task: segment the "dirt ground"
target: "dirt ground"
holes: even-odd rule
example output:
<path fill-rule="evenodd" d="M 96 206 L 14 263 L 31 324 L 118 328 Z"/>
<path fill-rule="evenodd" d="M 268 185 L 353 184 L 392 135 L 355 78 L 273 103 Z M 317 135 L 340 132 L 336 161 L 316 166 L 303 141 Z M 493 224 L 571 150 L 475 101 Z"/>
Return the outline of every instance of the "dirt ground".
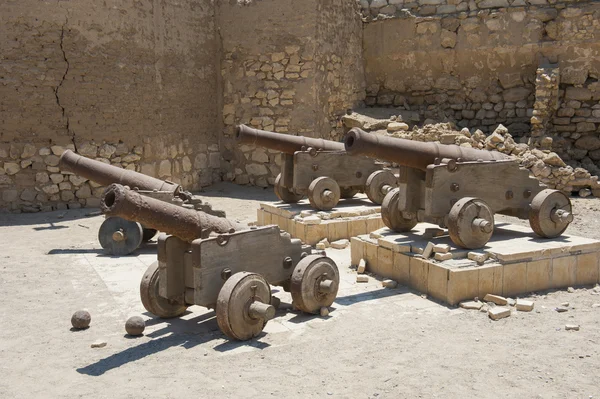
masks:
<path fill-rule="evenodd" d="M 196 306 L 180 319 L 160 320 L 145 312 L 139 300 L 138 286 L 143 272 L 157 257 L 152 243 L 131 256 L 116 258 L 103 255 L 96 236 L 103 216 L 89 216 L 89 209 L 36 214 L 0 215 L 0 398 L 57 398 L 68 397 L 127 398 L 238 397 L 443 398 L 588 398 L 600 396 L 600 304 L 600 287 L 532 294 L 536 309 L 530 313 L 514 312 L 511 317 L 493 323 L 484 313 L 444 306 L 407 289 L 383 289 L 375 278 L 365 285 L 355 283 L 348 250 L 327 250 L 343 272 L 340 292 L 329 317 L 307 316 L 291 310 L 289 294 L 278 292 L 283 304 L 275 319 L 268 323 L 264 334 L 248 342 L 231 342 L 218 329 L 214 313 Z M 227 211 L 229 217 L 247 222 L 255 220 L 259 200 L 274 200 L 273 190 L 219 184 L 203 193 L 215 207 Z M 569 228 L 568 233 L 600 239 L 599 199 L 574 199 L 577 221 Z M 148 321 L 144 337 L 126 338 L 124 328 L 126 318 L 139 313 Z M 89 330 L 70 331 L 71 313 L 83 307 L 93 315 Z M 108 342 L 104 348 L 94 349 L 89 346 L 98 339 Z M 553 309 L 567 301 L 570 309 L 562 314 Z M 580 324 L 580 331 L 565 331 L 565 324 Z"/>

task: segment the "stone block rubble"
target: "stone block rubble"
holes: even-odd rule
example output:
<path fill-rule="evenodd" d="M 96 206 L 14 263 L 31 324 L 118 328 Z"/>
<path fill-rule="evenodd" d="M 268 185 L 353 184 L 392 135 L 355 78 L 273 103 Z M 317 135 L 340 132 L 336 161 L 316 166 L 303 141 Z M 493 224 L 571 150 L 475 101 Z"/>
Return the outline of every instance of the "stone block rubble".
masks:
<path fill-rule="evenodd" d="M 460 130 L 452 122 L 426 124 L 421 127 L 414 125 L 412 130 L 406 129 L 396 130 L 395 127 L 400 123 L 398 116 L 392 116 L 387 119 L 381 119 L 376 122 L 371 118 L 355 112 L 342 118 L 343 123 L 347 128 L 356 127 L 378 134 L 424 142 L 437 142 L 443 144 L 454 144 L 466 147 L 499 151 L 519 159 L 521 166 L 530 170 L 531 174 L 550 188 L 561 190 L 569 194 L 576 192 L 583 197 L 591 195 L 600 196 L 600 186 L 597 175 L 593 175 L 576 161 L 571 161 L 567 164 L 557 153 L 547 148 L 552 148 L 552 139 L 547 137 L 540 139 L 542 148 L 532 148 L 526 143 L 517 143 L 506 127 L 499 125 L 490 136 L 485 134 L 480 130 L 464 128 Z M 595 166 L 591 165 L 594 171 L 598 170 Z M 578 145 L 583 146 L 583 141 Z M 387 128 L 392 125 L 392 129 Z"/>

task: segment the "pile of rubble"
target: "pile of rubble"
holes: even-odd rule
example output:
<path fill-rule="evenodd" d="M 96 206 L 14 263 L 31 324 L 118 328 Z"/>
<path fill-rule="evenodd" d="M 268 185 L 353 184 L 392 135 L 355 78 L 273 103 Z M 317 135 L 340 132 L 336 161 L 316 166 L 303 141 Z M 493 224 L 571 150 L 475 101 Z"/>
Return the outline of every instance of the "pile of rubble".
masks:
<path fill-rule="evenodd" d="M 487 135 L 478 129 L 472 132 L 466 127 L 459 131 L 453 123 L 427 123 L 422 127 L 415 126 L 410 130 L 409 125 L 394 117 L 384 120 L 377 120 L 355 113 L 343 116 L 342 121 L 347 128 L 356 127 L 378 134 L 424 142 L 438 142 L 442 144 L 452 144 L 480 149 L 495 150 L 518 158 L 522 166 L 528 169 L 539 180 L 550 188 L 561 190 L 569 194 L 576 191 L 582 198 L 592 195 L 600 197 L 600 184 L 597 176 L 593 176 L 585 169 L 580 167 L 574 168 L 563 161 L 558 154 L 550 150 L 531 149 L 527 143 L 516 143 L 506 127 L 499 125 L 491 135 Z M 542 148 L 550 148 L 552 144 L 552 138 L 543 138 L 542 143 Z"/>

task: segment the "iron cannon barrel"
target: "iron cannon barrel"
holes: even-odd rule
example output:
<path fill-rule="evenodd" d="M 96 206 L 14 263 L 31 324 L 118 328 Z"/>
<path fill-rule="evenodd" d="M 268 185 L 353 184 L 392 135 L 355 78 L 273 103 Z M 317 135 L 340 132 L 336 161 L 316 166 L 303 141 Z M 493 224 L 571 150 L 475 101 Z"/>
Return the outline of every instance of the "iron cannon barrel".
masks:
<path fill-rule="evenodd" d="M 179 195 L 182 191 L 181 185 L 165 181 L 130 170 L 121 168 L 81 156 L 76 154 L 70 150 L 66 150 L 60 157 L 59 165 L 62 170 L 71 172 L 105 186 L 116 183 L 145 191 L 165 191 L 172 192 L 174 196 Z"/>
<path fill-rule="evenodd" d="M 293 154 L 297 151 L 301 151 L 303 147 L 307 148 L 310 147 L 317 150 L 334 151 L 344 151 L 344 144 L 342 143 L 328 140 L 304 137 L 305 136 L 296 136 L 272 132 L 251 128 L 245 125 L 238 125 L 236 131 L 236 139 L 239 143 L 254 145 L 279 151 L 289 154 Z"/>
<path fill-rule="evenodd" d="M 406 139 L 386 137 L 369 133 L 357 128 L 353 128 L 345 135 L 344 142 L 346 152 L 351 155 L 362 155 L 418 169 L 425 170 L 429 164 L 433 164 L 436 158 L 461 159 L 465 161 L 475 161 L 479 160 L 486 161 L 511 159 L 511 157 L 496 151 L 489 151 L 463 147 L 455 145 L 446 145 L 430 142 L 419 142 Z"/>
<path fill-rule="evenodd" d="M 207 236 L 209 232 L 224 233 L 246 229 L 243 225 L 226 219 L 210 215 L 203 212 L 179 206 L 150 197 L 142 195 L 136 191 L 119 184 L 110 184 L 104 192 L 101 199 L 101 211 L 109 216 L 117 216 L 124 219 L 137 222 L 148 228 L 155 229 L 177 237 L 188 242 Z"/>

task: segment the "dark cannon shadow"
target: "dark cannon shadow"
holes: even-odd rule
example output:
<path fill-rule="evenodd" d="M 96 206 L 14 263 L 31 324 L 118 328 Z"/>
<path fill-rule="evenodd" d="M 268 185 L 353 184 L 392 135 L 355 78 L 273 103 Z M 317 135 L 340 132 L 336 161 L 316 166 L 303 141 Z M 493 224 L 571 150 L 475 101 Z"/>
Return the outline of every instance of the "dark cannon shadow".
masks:
<path fill-rule="evenodd" d="M 117 258 L 130 257 L 135 257 L 142 254 L 157 254 L 157 242 L 153 241 L 151 242 L 143 243 L 141 246 L 131 253 L 127 255 L 111 255 L 104 252 L 103 249 L 79 248 L 59 248 L 53 249 L 47 252 L 48 255 L 69 254 L 95 254 L 99 257 Z"/>
<path fill-rule="evenodd" d="M 180 318 L 168 319 L 153 318 L 146 322 L 146 326 L 164 324 L 164 327 L 145 335 L 153 339 L 109 356 L 87 366 L 76 369 L 77 373 L 93 376 L 100 376 L 107 372 L 130 362 L 134 362 L 173 347 L 182 347 L 188 350 L 217 338 L 224 338 L 217 325 L 215 313 L 211 311 L 186 320 Z M 230 341 L 217 345 L 214 349 L 220 352 L 226 352 L 242 346 L 249 346 L 260 349 L 268 348 L 269 344 L 258 341 L 266 334 L 262 333 L 257 337 L 248 341 Z M 126 339 L 134 340 L 140 338 L 125 335 Z"/>

